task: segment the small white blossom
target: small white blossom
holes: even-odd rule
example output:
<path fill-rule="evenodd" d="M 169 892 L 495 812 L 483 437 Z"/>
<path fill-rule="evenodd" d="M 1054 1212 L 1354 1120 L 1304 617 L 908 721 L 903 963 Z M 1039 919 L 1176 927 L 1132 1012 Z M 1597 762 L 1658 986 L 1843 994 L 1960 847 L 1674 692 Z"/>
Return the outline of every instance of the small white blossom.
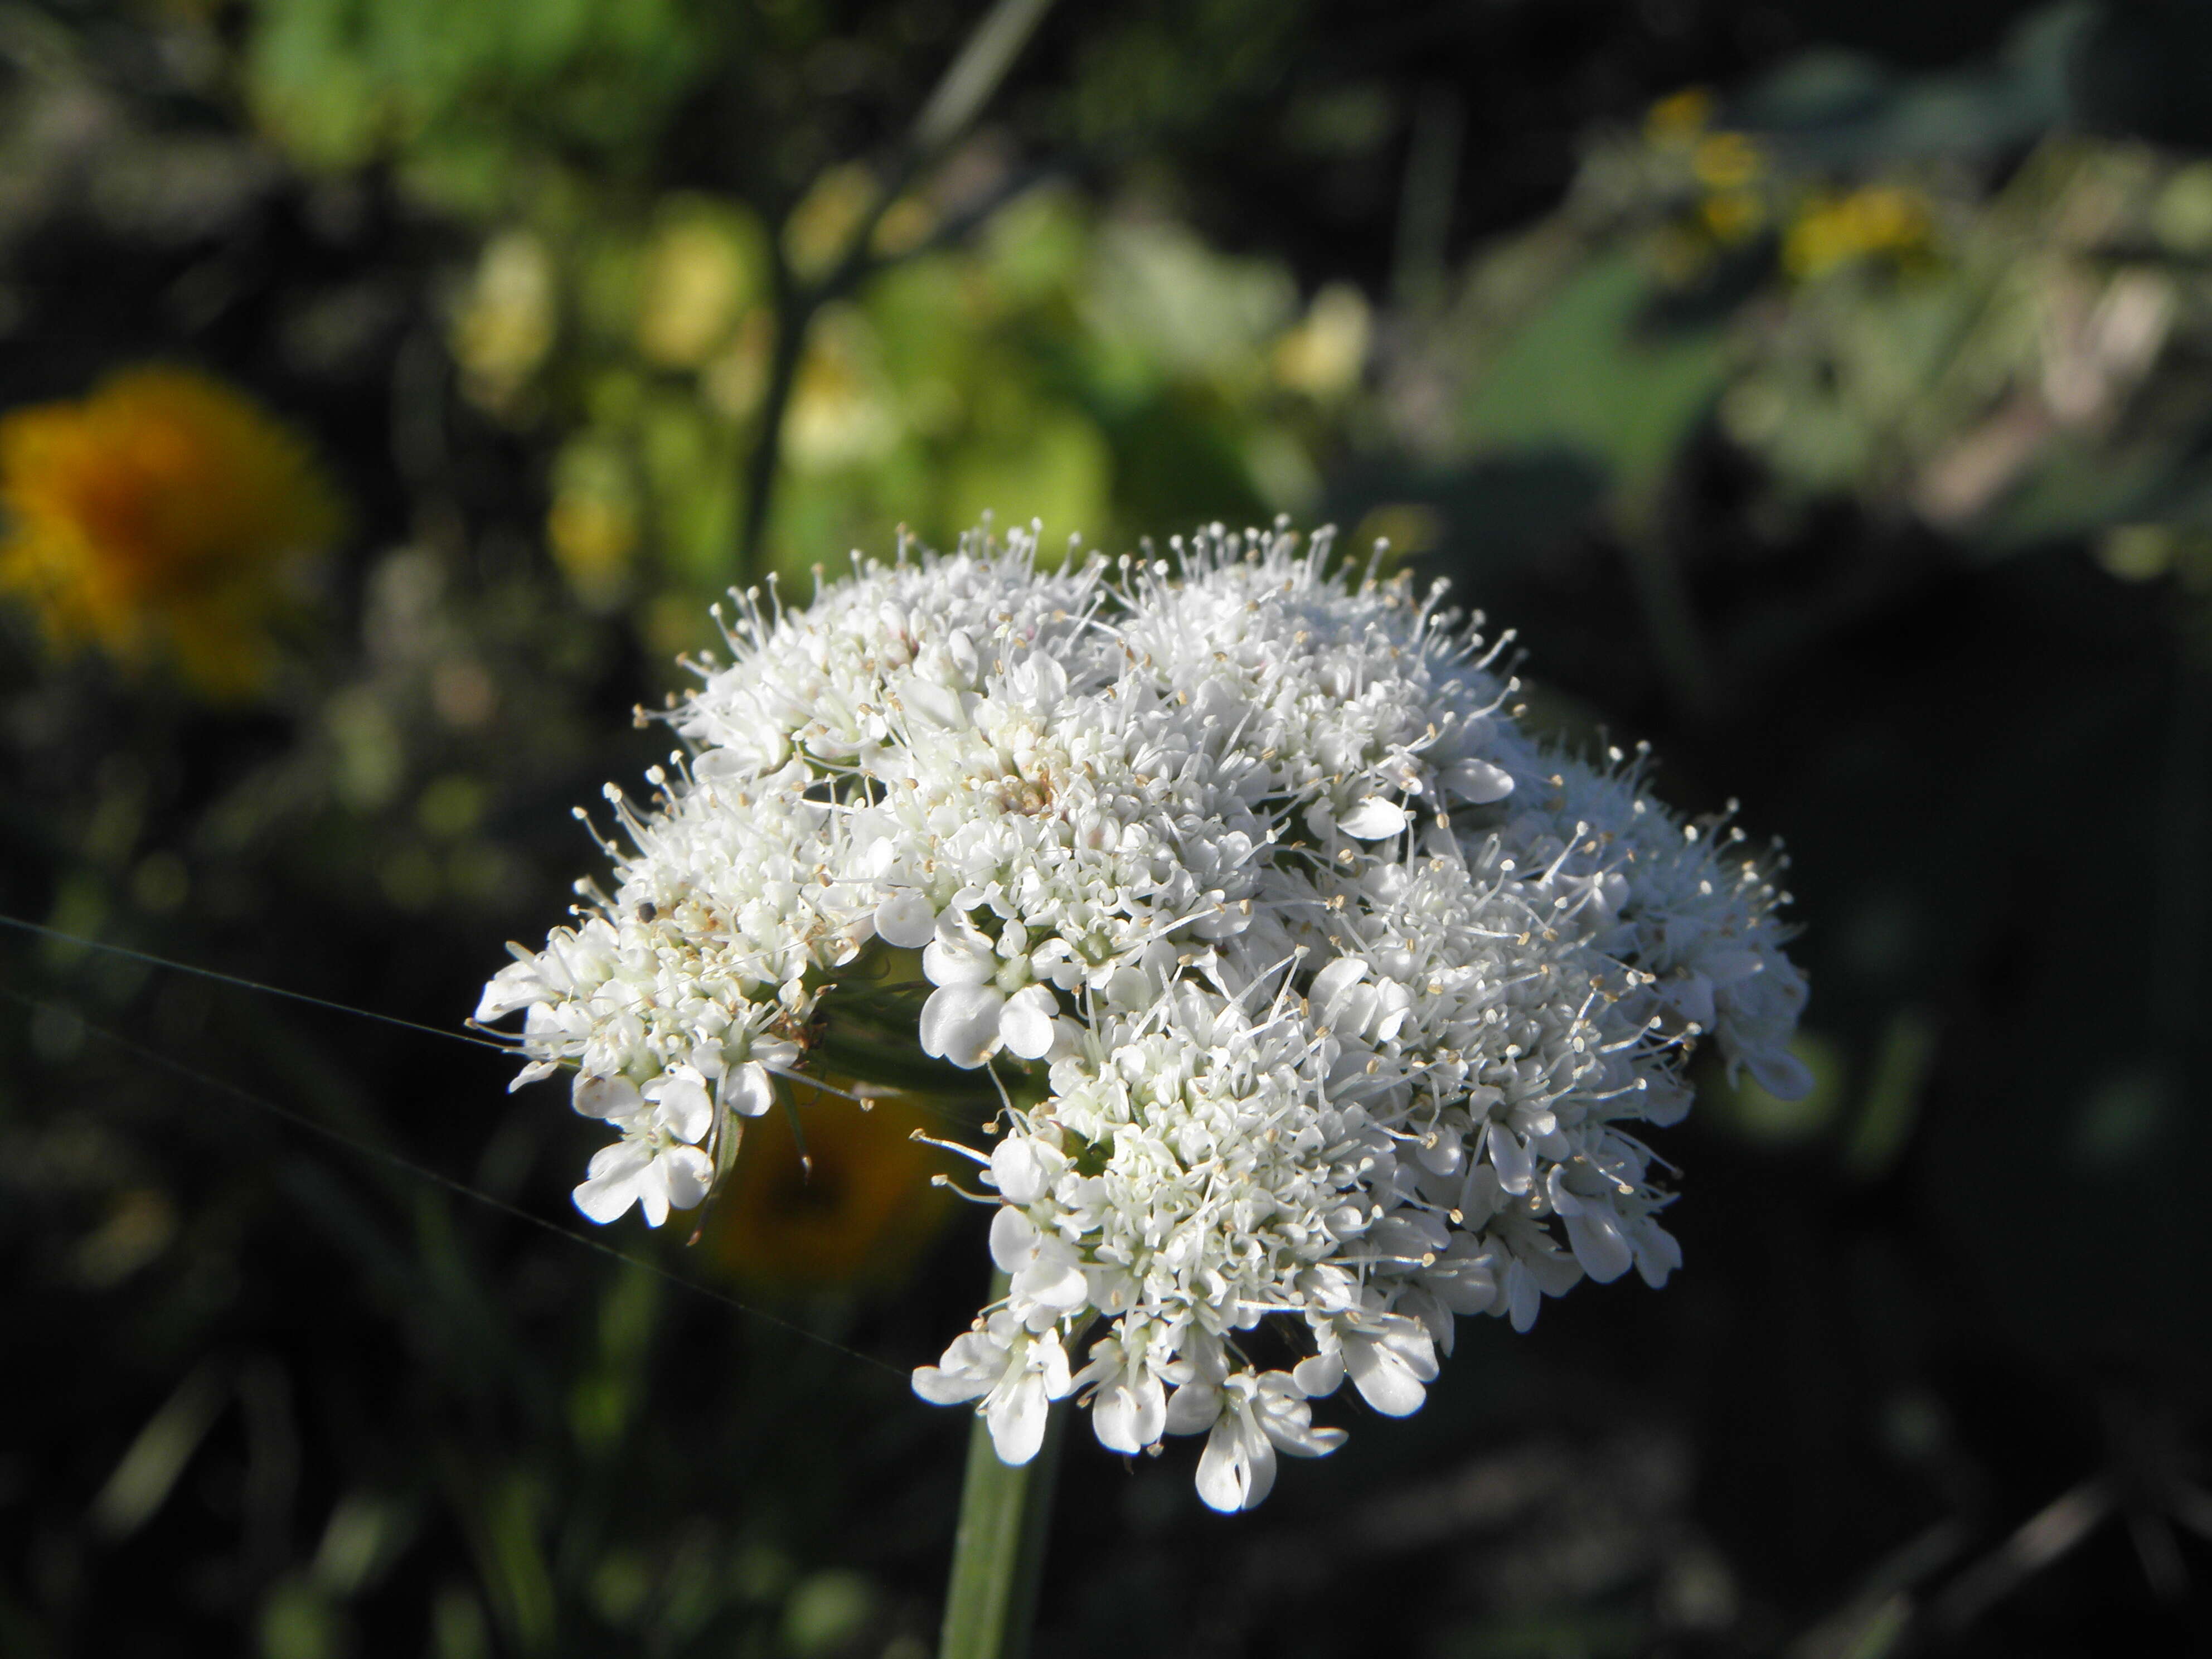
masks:
<path fill-rule="evenodd" d="M 1418 1411 L 1464 1316 L 1500 1316 L 1521 1331 L 1583 1278 L 1662 1284 L 1681 1261 L 1639 1132 L 1688 1109 L 1687 1055 L 1699 1040 L 1777 1094 L 1809 1085 L 1789 1047 L 1807 987 L 1784 953 L 1776 872 L 1725 819 L 1686 823 L 1650 797 L 1642 755 L 1589 761 L 1537 744 L 1516 728 L 1498 650 L 1395 581 L 1332 576 L 1328 539 L 1215 529 L 1163 558 L 1038 569 L 1030 538 L 856 568 L 802 611 L 742 598 L 726 662 L 669 719 L 685 740 L 642 811 L 609 791 L 628 850 L 610 844 L 617 882 L 489 983 L 477 1018 L 522 1016 L 523 1081 L 574 1066 L 576 1110 L 618 1129 L 576 1196 L 596 1221 L 640 1206 L 651 1224 L 706 1196 L 722 1121 L 763 1112 L 836 1030 L 841 1007 L 885 984 L 915 996 L 914 1046 L 955 1068 L 1024 1074 L 981 1173 L 996 1194 L 989 1251 L 1010 1286 L 914 1385 L 935 1402 L 976 1404 L 1006 1461 L 1034 1455 L 1051 1402 L 1074 1395 L 1105 1447 L 1128 1455 L 1201 1433 L 1198 1490 L 1217 1509 L 1250 1508 L 1271 1488 L 1279 1454 L 1322 1455 L 1345 1438 L 1313 1412 L 1346 1382 L 1380 1414 Z M 1247 1334 L 1267 1322 L 1300 1357 L 1263 1370 L 1247 1355 Z"/>
<path fill-rule="evenodd" d="M 693 1068 L 679 1066 L 640 1089 L 627 1079 L 579 1074 L 571 1098 L 579 1114 L 605 1119 L 623 1132 L 623 1139 L 595 1153 L 588 1167 L 588 1179 L 574 1190 L 576 1206 L 592 1220 L 603 1224 L 615 1220 L 635 1203 L 653 1228 L 663 1225 L 672 1208 L 692 1208 L 707 1196 L 713 1164 L 696 1145 L 712 1127 L 714 1110 L 702 1076 Z"/>

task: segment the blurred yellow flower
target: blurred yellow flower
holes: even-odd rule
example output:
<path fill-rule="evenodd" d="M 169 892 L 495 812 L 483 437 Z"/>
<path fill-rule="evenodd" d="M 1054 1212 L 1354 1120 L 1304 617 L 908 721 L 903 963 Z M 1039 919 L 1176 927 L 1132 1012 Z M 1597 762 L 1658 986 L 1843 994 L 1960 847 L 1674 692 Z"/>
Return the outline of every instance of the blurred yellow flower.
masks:
<path fill-rule="evenodd" d="M 237 390 L 191 369 L 149 365 L 116 374 L 87 399 L 20 408 L 0 419 L 0 503 L 9 520 L 0 547 L 0 587 L 27 598 L 58 647 L 93 641 L 119 661 L 136 665 L 163 655 L 210 696 L 240 695 L 258 686 L 269 667 L 268 624 L 284 606 L 288 569 L 298 557 L 326 548 L 341 529 L 341 507 L 304 440 Z"/>
<path fill-rule="evenodd" d="M 783 235 L 785 258 L 795 273 L 809 280 L 825 275 L 845 256 L 875 204 L 880 188 L 873 172 L 862 163 L 851 161 L 823 173 L 787 217 Z"/>
<path fill-rule="evenodd" d="M 1708 88 L 1693 86 L 1662 98 L 1650 106 L 1645 118 L 1646 139 L 1656 145 L 1672 148 L 1692 143 L 1707 128 L 1714 112 L 1716 100 Z"/>
<path fill-rule="evenodd" d="M 890 402 L 878 341 L 866 315 L 854 305 L 839 303 L 824 306 L 816 316 L 793 386 L 784 438 L 786 455 L 794 470 L 817 473 L 878 460 L 894 447 L 899 435 L 897 413 Z"/>
<path fill-rule="evenodd" d="M 638 348 L 648 360 L 666 368 L 696 369 L 724 343 L 747 306 L 764 295 L 764 235 L 752 219 L 702 199 L 679 198 L 668 209 L 645 249 L 636 327 Z"/>
<path fill-rule="evenodd" d="M 451 349 L 463 372 L 463 387 L 473 402 L 496 413 L 508 410 L 554 344 L 559 325 L 558 279 L 550 252 L 543 241 L 527 230 L 514 229 L 495 235 L 485 246 L 471 283 L 455 310 L 451 330 Z"/>
<path fill-rule="evenodd" d="M 1739 243 L 1755 234 L 1764 223 L 1765 210 L 1759 198 L 1747 190 L 1730 190 L 1707 196 L 1699 205 L 1699 219 L 1715 240 L 1725 244 Z"/>
<path fill-rule="evenodd" d="M 1711 191 L 1741 191 L 1762 173 L 1766 161 L 1759 144 L 1746 134 L 1735 131 L 1719 131 L 1698 140 L 1692 153 L 1692 168 L 1698 182 Z"/>
<path fill-rule="evenodd" d="M 1931 236 L 1931 221 L 1926 203 L 1917 192 L 1893 185 L 1868 185 L 1844 194 L 1815 196 L 1798 214 L 1784 239 L 1781 258 L 1785 270 L 1798 279 L 1815 279 L 1844 264 L 1878 253 L 1899 258 L 1925 250 Z"/>
<path fill-rule="evenodd" d="M 592 610 L 611 611 L 629 594 L 632 580 L 631 563 L 642 536 L 641 507 L 629 464 L 616 446 L 587 434 L 566 444 L 556 458 L 553 471 L 554 493 L 547 514 L 546 538 L 557 564 L 580 599 Z"/>
<path fill-rule="evenodd" d="M 1357 389 L 1365 366 L 1371 338 L 1371 318 L 1367 301 L 1355 285 L 1340 282 L 1326 284 L 1316 293 L 1304 318 L 1279 338 L 1272 352 L 1272 366 L 1278 383 L 1322 403 L 1339 399 Z"/>
<path fill-rule="evenodd" d="M 897 1097 L 879 1100 L 868 1111 L 836 1097 L 819 1094 L 798 1107 L 812 1170 L 803 1166 L 787 1111 L 781 1108 L 746 1124 L 742 1152 L 708 1237 L 717 1262 L 729 1275 L 744 1283 L 790 1289 L 825 1289 L 896 1282 L 912 1269 L 947 1217 L 953 1200 L 928 1182 L 946 1160 L 909 1136 L 916 1127 L 944 1133 L 912 1100 Z"/>

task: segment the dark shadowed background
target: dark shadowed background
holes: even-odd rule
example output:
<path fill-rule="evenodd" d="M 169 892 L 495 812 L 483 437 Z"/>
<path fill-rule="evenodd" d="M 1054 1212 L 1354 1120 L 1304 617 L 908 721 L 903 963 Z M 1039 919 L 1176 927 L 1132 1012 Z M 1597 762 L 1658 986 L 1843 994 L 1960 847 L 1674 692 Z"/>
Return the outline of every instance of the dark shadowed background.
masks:
<path fill-rule="evenodd" d="M 9 0 L 0 10 L 0 1644 L 7 1656 L 927 1656 L 968 1427 L 906 1387 L 974 1308 L 988 1268 L 973 1216 L 936 1201 L 907 1108 L 811 1115 L 813 1180 L 772 1119 L 704 1230 L 587 1229 L 567 1198 L 592 1131 L 499 1055 L 453 1040 L 508 939 L 539 939 L 598 857 L 569 812 L 666 748 L 630 715 L 681 686 L 721 590 L 890 549 L 900 525 L 940 545 L 986 512 L 1117 552 L 1204 521 L 1334 523 L 1519 630 L 1536 723 L 1587 742 L 1651 740 L 1668 798 L 1788 842 L 1816 1091 L 1791 1104 L 1711 1078 L 1689 1123 L 1665 1135 L 1687 1266 L 1666 1290 L 1584 1286 L 1522 1335 L 1475 1320 L 1417 1418 L 1376 1419 L 1242 1518 L 1205 1511 L 1181 1455 L 1129 1467 L 1082 1438 L 1064 1468 L 1037 1651 L 1064 1656 L 2055 1655 L 2185 1652 L 2201 1641 L 2212 1524 L 2203 1455 L 2212 1349 L 2204 998 L 2212 690 L 2212 12 L 2171 3 L 1137 0 L 1112 6 L 837 0 Z M 164 957 L 433 1028 L 411 1030 L 155 964 Z"/>

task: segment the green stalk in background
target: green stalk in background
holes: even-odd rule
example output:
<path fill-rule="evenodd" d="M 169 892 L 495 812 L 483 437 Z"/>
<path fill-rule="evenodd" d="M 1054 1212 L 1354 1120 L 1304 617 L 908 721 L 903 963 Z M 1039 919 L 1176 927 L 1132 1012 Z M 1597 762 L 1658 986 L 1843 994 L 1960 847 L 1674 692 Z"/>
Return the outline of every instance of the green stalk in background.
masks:
<path fill-rule="evenodd" d="M 997 1456 L 988 1424 L 979 1413 L 973 1420 L 939 1650 L 941 1659 L 1025 1659 L 1029 1653 L 1048 1539 L 1060 1450 L 1066 1424 L 1068 1401 L 1053 1404 L 1038 1454 L 1024 1466 L 1008 1466 Z M 1006 1294 L 1006 1276 L 999 1274 L 993 1284 L 993 1301 Z"/>

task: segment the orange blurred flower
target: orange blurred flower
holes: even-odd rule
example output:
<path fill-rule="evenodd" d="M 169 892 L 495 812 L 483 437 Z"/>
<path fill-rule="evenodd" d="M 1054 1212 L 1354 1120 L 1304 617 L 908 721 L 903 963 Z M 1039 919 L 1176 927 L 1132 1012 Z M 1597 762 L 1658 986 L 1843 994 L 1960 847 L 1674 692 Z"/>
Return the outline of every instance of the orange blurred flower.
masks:
<path fill-rule="evenodd" d="M 745 1125 L 742 1151 L 708 1236 L 716 1261 L 730 1276 L 747 1283 L 785 1289 L 826 1289 L 897 1284 L 912 1270 L 946 1218 L 954 1200 L 929 1180 L 946 1162 L 940 1153 L 908 1138 L 915 1128 L 945 1133 L 912 1100 L 896 1097 L 877 1101 L 871 1109 L 799 1086 L 805 1097 L 797 1107 L 812 1170 L 803 1167 L 789 1113 L 782 1106 Z"/>
<path fill-rule="evenodd" d="M 285 604 L 285 577 L 296 557 L 326 547 L 341 528 L 341 508 L 305 441 L 243 394 L 201 373 L 155 365 L 118 373 L 86 399 L 21 408 L 0 419 L 0 502 L 9 519 L 0 549 L 0 587 L 27 597 L 58 646 L 94 642 L 118 660 L 135 665 L 166 655 L 197 686 L 213 696 L 240 695 L 258 686 L 268 669 L 268 625 Z"/>

